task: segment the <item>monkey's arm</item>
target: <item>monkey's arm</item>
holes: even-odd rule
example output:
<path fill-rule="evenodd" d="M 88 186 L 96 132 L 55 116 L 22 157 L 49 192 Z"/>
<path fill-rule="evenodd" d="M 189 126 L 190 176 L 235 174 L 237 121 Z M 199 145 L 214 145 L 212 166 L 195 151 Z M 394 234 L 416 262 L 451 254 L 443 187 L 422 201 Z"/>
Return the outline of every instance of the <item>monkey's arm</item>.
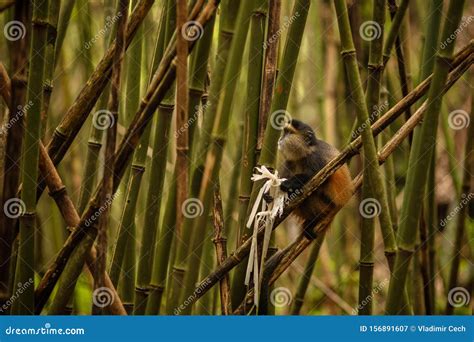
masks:
<path fill-rule="evenodd" d="M 299 190 L 308 182 L 311 177 L 310 175 L 303 173 L 299 174 L 297 174 L 286 180 L 281 183 L 280 188 L 281 190 L 291 194 Z"/>

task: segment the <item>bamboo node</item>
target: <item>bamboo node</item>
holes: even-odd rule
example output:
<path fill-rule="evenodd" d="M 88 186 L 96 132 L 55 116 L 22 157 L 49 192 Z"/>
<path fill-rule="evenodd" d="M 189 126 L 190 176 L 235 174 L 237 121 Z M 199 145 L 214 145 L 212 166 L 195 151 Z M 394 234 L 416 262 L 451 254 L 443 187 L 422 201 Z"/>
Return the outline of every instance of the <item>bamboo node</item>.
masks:
<path fill-rule="evenodd" d="M 134 172 L 135 171 L 142 173 L 145 171 L 145 166 L 141 165 L 133 164 L 132 163 L 131 168 Z"/>
<path fill-rule="evenodd" d="M 354 49 L 349 49 L 345 50 L 342 50 L 341 53 L 340 53 L 343 58 L 347 57 L 351 57 L 356 55 L 356 50 Z"/>
<path fill-rule="evenodd" d="M 52 198 L 56 200 L 60 197 L 66 193 L 66 186 L 63 185 L 58 188 L 54 190 L 51 190 L 50 189 L 49 194 Z"/>
<path fill-rule="evenodd" d="M 227 238 L 225 237 L 219 237 L 217 238 L 213 238 L 212 241 L 213 243 L 217 245 L 217 244 L 221 243 L 225 243 L 227 242 Z"/>

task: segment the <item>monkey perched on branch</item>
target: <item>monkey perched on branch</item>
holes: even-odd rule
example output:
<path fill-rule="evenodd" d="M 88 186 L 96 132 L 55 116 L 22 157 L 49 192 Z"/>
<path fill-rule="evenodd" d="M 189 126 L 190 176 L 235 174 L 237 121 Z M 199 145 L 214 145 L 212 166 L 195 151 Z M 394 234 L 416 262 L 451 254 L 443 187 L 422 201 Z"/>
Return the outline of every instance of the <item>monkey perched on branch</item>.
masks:
<path fill-rule="evenodd" d="M 298 193 L 306 183 L 316 174 L 333 158 L 340 153 L 337 149 L 324 141 L 317 139 L 311 127 L 301 121 L 293 119 L 284 127 L 278 146 L 281 159 L 281 164 L 279 168 L 280 177 L 286 178 L 279 187 L 291 197 L 293 193 Z M 332 221 L 332 217 L 327 215 L 330 210 L 344 206 L 351 198 L 353 191 L 352 179 L 348 167 L 344 164 L 322 184 L 320 188 L 304 201 L 300 207 L 294 210 L 293 214 L 301 221 L 305 236 L 309 239 L 314 239 L 317 232 L 313 231 L 316 225 L 324 220 Z"/>

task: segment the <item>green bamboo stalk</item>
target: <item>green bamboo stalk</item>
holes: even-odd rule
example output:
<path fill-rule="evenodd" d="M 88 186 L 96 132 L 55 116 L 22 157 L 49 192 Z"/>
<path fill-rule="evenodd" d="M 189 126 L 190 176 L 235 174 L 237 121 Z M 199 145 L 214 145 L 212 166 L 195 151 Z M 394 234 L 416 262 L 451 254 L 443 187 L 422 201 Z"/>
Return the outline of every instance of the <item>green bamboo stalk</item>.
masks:
<path fill-rule="evenodd" d="M 17 197 L 17 193 L 20 177 L 20 169 L 22 145 L 23 143 L 24 111 L 26 94 L 27 74 L 27 68 L 24 67 L 27 63 L 28 42 L 26 37 L 30 37 L 30 33 L 25 32 L 25 37 L 14 41 L 11 46 L 12 48 L 11 68 L 12 72 L 11 87 L 11 99 L 8 104 L 11 109 L 5 119 L 9 122 L 16 122 L 16 124 L 11 126 L 6 133 L 5 154 L 2 162 L 3 174 L 2 185 L 1 208 L 4 208 L 8 200 Z M 0 210 L 0 237 L 4 242 L 3 246 L 0 250 L 0 305 L 10 297 L 9 292 L 9 283 L 14 283 L 15 271 L 15 267 L 9 267 L 15 264 L 9 263 L 15 238 L 15 232 L 9 228 L 15 226 L 16 218 L 6 215 L 6 210 Z M 30 2 L 16 2 L 14 10 L 14 20 L 21 22 L 25 27 L 29 27 L 27 22 Z"/>
<path fill-rule="evenodd" d="M 444 136 L 444 141 L 447 154 L 449 169 L 450 170 L 449 174 L 452 180 L 454 188 L 455 193 L 458 197 L 461 195 L 462 181 L 460 178 L 457 168 L 456 153 L 455 145 L 451 134 L 452 130 L 449 125 L 449 119 L 448 117 L 449 113 L 447 108 L 445 104 L 442 104 L 441 111 L 441 130 Z"/>
<path fill-rule="evenodd" d="M 123 209 L 119 232 L 124 232 L 125 238 L 126 250 L 123 261 L 113 260 L 111 265 L 120 265 L 122 269 L 122 282 L 119 288 L 119 292 L 129 313 L 133 311 L 134 295 L 134 289 L 136 277 L 136 271 L 135 267 L 136 259 L 136 229 L 134 220 L 136 207 L 138 200 L 139 186 L 143 173 L 146 160 L 146 153 L 148 146 L 148 140 L 145 145 L 139 144 L 136 154 L 141 153 L 138 163 L 144 167 L 136 167 L 136 163 L 132 163 L 131 173 L 126 191 L 125 204 Z M 131 118 L 138 108 L 140 100 L 141 80 L 141 68 L 143 44 L 143 27 L 140 27 L 137 32 L 136 37 L 130 46 L 127 61 L 127 78 L 125 109 L 125 116 Z M 133 0 L 132 6 L 136 5 L 137 1 Z M 138 185 L 134 184 L 136 181 Z M 120 239 L 120 233 L 118 239 Z"/>
<path fill-rule="evenodd" d="M 156 240 L 158 225 L 158 220 L 160 216 L 162 195 L 166 168 L 170 131 L 173 111 L 174 111 L 174 89 L 168 91 L 164 98 L 158 106 L 157 121 L 154 130 L 153 155 L 151 162 L 150 177 L 146 200 L 146 206 L 147 210 L 145 215 L 144 228 L 140 247 L 135 299 L 134 314 L 139 315 L 145 314 L 148 296 L 151 289 L 149 285 L 151 279 L 152 265 L 154 253 L 154 245 Z M 176 28 L 176 5 L 175 1 L 168 0 L 166 6 L 165 46 L 167 46 Z"/>
<path fill-rule="evenodd" d="M 311 249 L 310 253 L 303 272 L 300 278 L 295 296 L 291 310 L 291 315 L 299 315 L 304 302 L 304 298 L 308 288 L 309 283 L 317 261 L 321 247 L 324 241 L 325 232 L 317 236 L 317 238 Z"/>
<path fill-rule="evenodd" d="M 189 119 L 189 110 L 188 106 L 189 102 L 188 81 L 188 37 L 181 31 L 186 28 L 187 14 L 187 7 L 186 0 L 177 0 L 176 9 L 176 14 L 177 18 L 176 23 L 176 31 L 182 33 L 177 35 L 177 65 L 176 88 L 176 126 L 180 131 L 176 136 L 176 175 L 179 180 L 176 184 L 176 192 L 177 208 L 181 208 L 187 198 L 188 192 L 189 164 L 189 131 L 188 127 Z M 177 231 L 181 231 L 184 219 L 183 211 L 177 209 L 176 214 L 176 227 Z"/>
<path fill-rule="evenodd" d="M 46 59 L 44 69 L 43 101 L 42 115 L 42 138 L 43 140 L 47 125 L 47 120 L 50 101 L 51 94 L 53 90 L 54 62 L 56 37 L 57 35 L 57 26 L 60 7 L 60 0 L 51 0 L 47 20 L 48 30 L 47 45 L 45 49 L 45 57 Z"/>
<path fill-rule="evenodd" d="M 292 14 L 293 22 L 289 28 L 288 35 L 279 67 L 279 71 L 275 87 L 275 91 L 267 123 L 263 140 L 263 148 L 258 161 L 258 165 L 264 165 L 268 168 L 275 169 L 277 140 L 280 138 L 281 128 L 278 124 L 281 124 L 280 119 L 288 119 L 286 112 L 289 96 L 296 67 L 303 34 L 304 29 L 311 1 L 307 0 L 297 0 L 294 5 Z M 244 282 L 246 267 L 246 263 L 244 262 L 239 265 L 234 274 L 232 289 L 232 302 L 234 307 L 239 304 L 244 299 L 246 291 Z M 248 209 L 252 208 L 252 203 L 254 203 L 262 182 L 255 182 L 252 187 Z M 245 227 L 241 228 L 242 233 L 240 245 L 251 236 L 252 230 Z M 247 210 L 247 217 L 250 211 Z"/>
<path fill-rule="evenodd" d="M 239 9 L 235 36 L 232 42 L 229 54 L 229 59 L 224 72 L 224 87 L 219 97 L 209 147 L 206 154 L 203 175 L 199 188 L 199 200 L 203 209 L 201 216 L 195 219 L 192 226 L 192 231 L 190 247 L 188 251 L 186 260 L 187 268 L 184 279 L 184 285 L 181 292 L 179 304 L 184 303 L 187 298 L 192 295 L 199 273 L 201 263 L 200 258 L 202 251 L 202 240 L 206 235 L 206 225 L 208 214 L 210 210 L 213 192 L 213 186 L 210 184 L 216 181 L 227 136 L 226 132 L 229 124 L 230 118 L 231 107 L 243 57 L 243 50 L 242 48 L 245 44 L 251 13 L 257 7 L 249 0 L 243 0 Z M 179 314 L 190 314 L 192 306 L 185 306 Z"/>
<path fill-rule="evenodd" d="M 403 204 L 400 216 L 400 226 L 397 237 L 398 251 L 395 263 L 394 273 L 390 283 L 386 310 L 387 314 L 397 314 L 402 308 L 399 293 L 404 289 L 407 271 L 414 249 L 416 235 L 411 231 L 418 226 L 421 207 L 424 194 L 422 191 L 415 191 L 414 189 L 424 188 L 426 184 L 426 175 L 432 155 L 438 122 L 438 116 L 442 100 L 442 89 L 447 77 L 449 66 L 454 48 L 454 40 L 449 37 L 457 28 L 461 18 L 464 4 L 464 0 L 451 0 L 444 25 L 441 41 L 447 43 L 446 49 L 439 49 L 434 68 L 433 77 L 428 96 L 427 114 L 422 125 L 419 139 L 414 139 L 410 156 Z"/>
<path fill-rule="evenodd" d="M 141 142 L 135 153 L 131 168 L 131 174 L 127 184 L 124 197 L 125 201 L 118 229 L 115 247 L 110 268 L 110 276 L 113 284 L 117 286 L 121 274 L 124 268 L 127 273 L 135 271 L 127 270 L 123 264 L 126 250 L 132 249 L 135 251 L 134 240 L 135 242 L 135 212 L 139 191 L 139 186 L 144 170 L 146 159 L 146 153 L 148 146 L 148 140 L 145 147 Z M 126 88 L 125 109 L 125 116 L 128 117 L 137 111 L 140 100 L 141 68 L 143 41 L 143 29 L 142 27 L 137 30 L 137 36 L 132 43 L 127 54 Z M 131 2 L 133 7 L 136 3 L 136 0 Z M 132 273 L 131 278 L 135 278 Z M 137 163 L 138 156 L 140 158 Z M 133 258 L 133 255 L 128 256 Z"/>
<path fill-rule="evenodd" d="M 34 278 L 34 267 L 35 263 L 34 252 L 34 234 L 36 223 L 36 190 L 38 173 L 39 144 L 41 133 L 41 117 L 45 53 L 48 29 L 45 24 L 48 18 L 49 1 L 45 0 L 34 0 L 33 5 L 33 14 L 32 18 L 33 26 L 29 60 L 30 66 L 26 103 L 33 103 L 26 111 L 24 145 L 22 156 L 22 187 L 21 198 L 25 209 L 20 218 L 19 248 L 15 283 L 25 284 Z M 34 311 L 34 286 L 28 286 L 12 307 L 12 312 L 16 314 L 24 314 L 31 315 Z"/>
<path fill-rule="evenodd" d="M 359 122 L 370 122 L 368 107 L 363 93 L 363 89 L 357 64 L 356 54 L 353 43 L 351 30 L 348 17 L 347 8 L 344 0 L 336 0 L 335 4 L 341 40 L 342 54 L 346 68 L 349 84 L 353 95 L 353 99 Z M 384 232 L 391 232 L 392 225 L 388 215 L 389 213 L 385 190 L 378 165 L 375 143 L 370 126 L 366 125 L 368 127 L 363 127 L 361 134 L 363 143 L 364 158 L 363 161 L 364 168 L 363 199 L 369 203 L 375 200 L 380 209 L 379 214 L 383 212 L 387 214 L 382 223 L 382 216 L 379 221 L 386 226 L 382 228 Z M 363 204 L 361 208 L 362 220 L 362 233 L 359 290 L 359 305 L 366 298 L 367 304 L 360 307 L 359 314 L 371 314 L 372 310 L 372 271 L 373 265 L 374 219 L 374 215 L 364 215 L 365 206 Z M 371 59 L 373 65 L 379 65 L 381 57 L 379 47 L 377 52 L 373 51 L 371 46 Z M 378 103 L 379 93 L 376 97 Z M 387 244 L 386 249 L 390 248 Z M 369 99 L 371 102 L 375 100 Z"/>
<path fill-rule="evenodd" d="M 81 214 L 86 207 L 92 193 L 96 179 L 97 165 L 100 151 L 102 147 L 102 143 L 104 131 L 100 126 L 92 122 L 88 139 L 87 146 L 86 159 L 83 172 L 82 183 L 78 204 L 78 209 Z M 96 106 L 96 112 L 103 110 L 107 107 L 109 89 L 109 85 L 107 82 L 103 93 L 102 93 Z M 106 30 L 104 42 L 105 42 L 104 49 L 105 49 L 113 43 L 114 35 L 111 33 L 116 30 Z M 84 39 L 88 38 L 87 34 L 89 30 L 83 29 Z"/>
<path fill-rule="evenodd" d="M 392 48 L 399 33 L 400 28 L 402 24 L 403 19 L 408 8 L 409 0 L 402 0 L 395 15 L 392 20 L 391 26 L 386 39 L 383 49 L 383 65 L 386 65 L 390 57 Z"/>
<path fill-rule="evenodd" d="M 218 49 L 215 66 L 212 72 L 212 81 L 209 96 L 209 104 L 204 112 L 204 119 L 199 140 L 195 151 L 193 154 L 190 190 L 190 198 L 196 198 L 199 194 L 199 188 L 205 163 L 203 156 L 206 152 L 210 143 L 210 138 L 218 103 L 219 96 L 224 80 L 224 72 L 228 61 L 229 53 L 234 35 L 234 27 L 240 2 L 226 0 L 221 7 L 221 17 L 218 44 Z M 183 282 L 187 259 L 190 248 L 193 220 L 192 218 L 186 218 L 176 247 L 176 255 L 172 271 L 170 283 L 170 290 L 167 295 L 167 314 L 173 314 L 176 307 L 179 303 L 179 299 L 180 287 Z"/>
<path fill-rule="evenodd" d="M 438 222 L 437 217 L 435 190 L 435 174 L 436 154 L 434 152 L 430 165 L 427 183 L 427 195 L 425 198 L 423 211 L 425 214 L 425 220 L 427 228 L 428 264 L 425 265 L 428 279 L 433 279 L 433 275 L 435 271 L 435 261 L 436 257 L 435 242 Z M 435 61 L 435 54 L 440 32 L 442 11 L 444 1 L 440 0 L 434 0 L 429 2 L 429 13 L 432 13 L 427 19 L 426 25 L 424 29 L 424 35 L 425 37 L 422 54 L 421 65 L 419 72 L 418 82 L 423 78 L 432 73 Z M 424 290 L 429 292 L 430 302 L 427 307 L 432 309 L 434 314 L 435 306 L 435 281 L 429 281 L 429 287 Z M 415 139 L 419 139 L 418 137 L 420 129 L 417 128 L 414 135 Z M 426 96 L 424 96 L 419 103 L 425 100 Z"/>
<path fill-rule="evenodd" d="M 474 110 L 474 96 L 471 88 L 471 109 L 469 118 L 471 123 L 468 126 L 464 157 L 463 178 L 461 192 L 459 196 L 458 205 L 461 207 L 457 217 L 454 246 L 453 244 L 451 255 L 451 264 L 448 285 L 448 289 L 449 291 L 456 287 L 458 283 L 458 279 L 461 257 L 461 251 L 466 240 L 464 238 L 466 231 L 466 224 L 469 208 L 468 206 L 472 196 L 471 187 L 472 174 L 474 173 Z M 445 314 L 450 315 L 454 313 L 453 300 L 447 300 L 446 309 Z M 474 78 L 471 73 L 470 81 Z"/>
<path fill-rule="evenodd" d="M 67 30 L 73 9 L 76 2 L 75 0 L 65 0 L 63 5 L 61 7 L 58 24 L 58 29 L 56 41 L 55 55 L 54 58 L 55 65 L 57 65 Z"/>
<path fill-rule="evenodd" d="M 178 181 L 176 177 L 177 173 L 177 164 L 175 164 L 175 168 L 164 213 L 163 221 L 161 227 L 153 260 L 153 269 L 150 284 L 151 292 L 147 306 L 146 313 L 155 315 L 160 313 L 162 299 L 166 284 L 168 280 L 168 265 L 170 261 L 170 253 L 176 231 L 175 225 L 177 202 L 176 182 Z M 207 63 L 209 56 L 214 26 L 214 18 L 206 27 L 203 33 L 203 37 L 199 40 L 195 51 L 192 52 L 190 67 L 189 99 L 188 110 L 190 114 L 189 125 L 189 140 L 193 142 L 190 147 L 190 154 L 193 155 L 193 146 L 195 146 L 199 138 L 196 134 L 197 122 L 199 116 L 201 97 L 205 89 L 205 78 L 207 71 Z M 175 135 L 180 132 L 178 127 Z"/>

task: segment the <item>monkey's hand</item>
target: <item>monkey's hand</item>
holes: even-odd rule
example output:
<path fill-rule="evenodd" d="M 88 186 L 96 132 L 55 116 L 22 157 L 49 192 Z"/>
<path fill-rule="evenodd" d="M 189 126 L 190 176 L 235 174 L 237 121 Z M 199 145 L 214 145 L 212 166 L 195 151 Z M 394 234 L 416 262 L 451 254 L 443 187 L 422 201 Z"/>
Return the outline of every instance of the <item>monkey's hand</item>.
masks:
<path fill-rule="evenodd" d="M 269 204 L 273 202 L 274 198 L 268 193 L 264 193 L 263 196 L 262 196 L 266 203 Z"/>
<path fill-rule="evenodd" d="M 280 186 L 280 189 L 290 194 L 298 191 L 301 190 L 304 185 L 310 178 L 311 177 L 306 174 L 298 174 L 282 182 Z"/>

